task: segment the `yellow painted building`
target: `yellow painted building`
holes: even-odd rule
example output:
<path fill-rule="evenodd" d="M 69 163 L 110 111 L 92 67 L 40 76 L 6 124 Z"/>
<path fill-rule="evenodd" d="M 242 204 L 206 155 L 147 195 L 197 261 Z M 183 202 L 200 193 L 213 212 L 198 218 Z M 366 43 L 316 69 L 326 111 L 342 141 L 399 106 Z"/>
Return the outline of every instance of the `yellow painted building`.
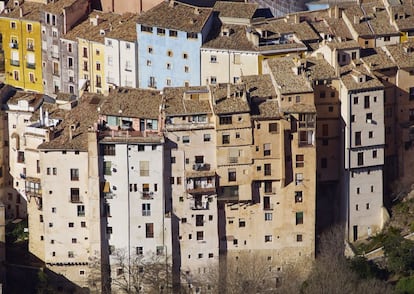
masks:
<path fill-rule="evenodd" d="M 27 2 L 10 10 L 7 14 L 0 14 L 0 25 L 3 42 L 3 46 L 5 62 L 5 83 L 26 90 L 38 92 L 43 92 L 42 75 L 42 66 L 41 61 L 42 59 L 40 14 L 43 4 Z"/>
<path fill-rule="evenodd" d="M 69 40 L 77 41 L 78 45 L 79 79 L 79 87 L 95 93 L 106 93 L 108 88 L 105 73 L 105 45 L 104 41 L 106 33 L 113 29 L 121 23 L 122 16 L 112 13 L 105 13 L 95 10 L 90 13 L 89 18 L 75 27 L 69 32 L 66 34 L 65 38 Z"/>

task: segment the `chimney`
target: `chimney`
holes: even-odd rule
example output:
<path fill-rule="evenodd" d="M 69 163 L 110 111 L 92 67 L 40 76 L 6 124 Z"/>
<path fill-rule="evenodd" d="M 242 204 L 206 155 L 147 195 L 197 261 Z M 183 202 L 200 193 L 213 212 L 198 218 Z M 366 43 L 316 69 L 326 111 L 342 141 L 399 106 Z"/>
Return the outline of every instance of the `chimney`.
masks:
<path fill-rule="evenodd" d="M 40 126 L 43 126 L 44 124 L 43 108 L 41 105 L 40 107 L 40 111 L 39 109 L 40 115 Z"/>
<path fill-rule="evenodd" d="M 231 87 L 230 83 L 227 83 L 227 98 L 230 98 L 231 91 Z"/>
<path fill-rule="evenodd" d="M 360 20 L 358 16 L 354 15 L 354 22 L 353 20 L 354 24 L 359 24 L 360 22 Z"/>

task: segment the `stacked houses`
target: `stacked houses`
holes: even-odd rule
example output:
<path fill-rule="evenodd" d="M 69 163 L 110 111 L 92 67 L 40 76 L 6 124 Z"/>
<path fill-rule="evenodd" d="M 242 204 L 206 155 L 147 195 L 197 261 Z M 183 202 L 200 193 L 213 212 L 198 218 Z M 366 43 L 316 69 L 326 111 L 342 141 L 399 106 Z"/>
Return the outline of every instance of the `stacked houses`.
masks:
<path fill-rule="evenodd" d="M 209 291 L 209 273 L 217 272 L 229 263 L 253 254 L 269 268 L 275 288 L 286 265 L 298 265 L 306 271 L 315 256 L 315 237 L 327 224 L 338 222 L 344 225 L 346 241 L 354 242 L 374 235 L 381 230 L 387 218 L 384 195 L 393 180 L 408 188 L 414 179 L 410 172 L 414 135 L 414 40 L 413 3 L 408 1 L 372 0 L 339 4 L 324 10 L 290 14 L 280 18 L 265 17 L 255 3 L 217 1 L 211 5 L 200 6 L 179 1 L 163 1 L 145 12 L 117 14 L 109 2 L 104 5 L 106 11 L 92 10 L 90 1 L 59 0 L 55 1 L 9 1 L 0 17 L 0 22 L 5 60 L 5 84 L 1 90 L 3 123 L 1 129 L 3 152 L 0 190 L 8 219 L 29 216 L 29 251 L 45 263 L 49 269 L 64 276 L 73 286 L 99 292 L 118 291 L 120 279 L 131 286 L 136 281 L 129 270 L 135 261 L 147 263 L 155 259 L 165 265 L 175 282 L 194 287 L 194 291 Z M 150 282 L 143 278 L 138 287 L 150 287 Z M 144 277 L 144 268 L 138 267 L 136 275 Z"/>

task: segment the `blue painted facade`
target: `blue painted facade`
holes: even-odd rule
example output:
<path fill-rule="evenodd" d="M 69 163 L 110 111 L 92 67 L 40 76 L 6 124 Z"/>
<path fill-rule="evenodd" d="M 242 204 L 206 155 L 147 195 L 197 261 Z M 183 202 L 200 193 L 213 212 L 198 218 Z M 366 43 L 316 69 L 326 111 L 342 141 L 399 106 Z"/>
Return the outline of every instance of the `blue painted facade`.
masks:
<path fill-rule="evenodd" d="M 200 49 L 202 44 L 210 30 L 212 23 L 211 14 L 201 32 L 196 33 L 197 38 L 189 38 L 187 32 L 183 31 L 171 30 L 167 28 L 158 28 L 166 30 L 164 34 L 160 34 L 157 30 L 157 27 L 152 27 L 152 32 L 141 31 L 141 24 L 137 23 L 138 57 L 138 75 L 140 88 L 152 88 L 161 89 L 168 86 L 177 87 L 188 85 L 193 86 L 199 86 L 201 83 L 201 56 Z M 176 36 L 170 36 L 170 31 L 178 32 Z"/>

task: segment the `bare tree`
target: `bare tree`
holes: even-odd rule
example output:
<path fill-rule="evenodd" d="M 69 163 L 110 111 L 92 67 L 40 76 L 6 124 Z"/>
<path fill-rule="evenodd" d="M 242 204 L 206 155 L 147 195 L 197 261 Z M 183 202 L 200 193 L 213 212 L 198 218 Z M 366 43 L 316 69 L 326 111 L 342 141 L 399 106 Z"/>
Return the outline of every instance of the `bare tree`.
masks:
<path fill-rule="evenodd" d="M 114 263 L 112 267 L 115 271 L 112 275 L 112 290 L 124 293 L 171 293 L 172 289 L 172 270 L 171 263 L 168 257 L 164 255 L 153 254 L 149 256 L 138 255 L 128 256 L 124 250 L 118 250 L 112 254 L 112 259 Z"/>

